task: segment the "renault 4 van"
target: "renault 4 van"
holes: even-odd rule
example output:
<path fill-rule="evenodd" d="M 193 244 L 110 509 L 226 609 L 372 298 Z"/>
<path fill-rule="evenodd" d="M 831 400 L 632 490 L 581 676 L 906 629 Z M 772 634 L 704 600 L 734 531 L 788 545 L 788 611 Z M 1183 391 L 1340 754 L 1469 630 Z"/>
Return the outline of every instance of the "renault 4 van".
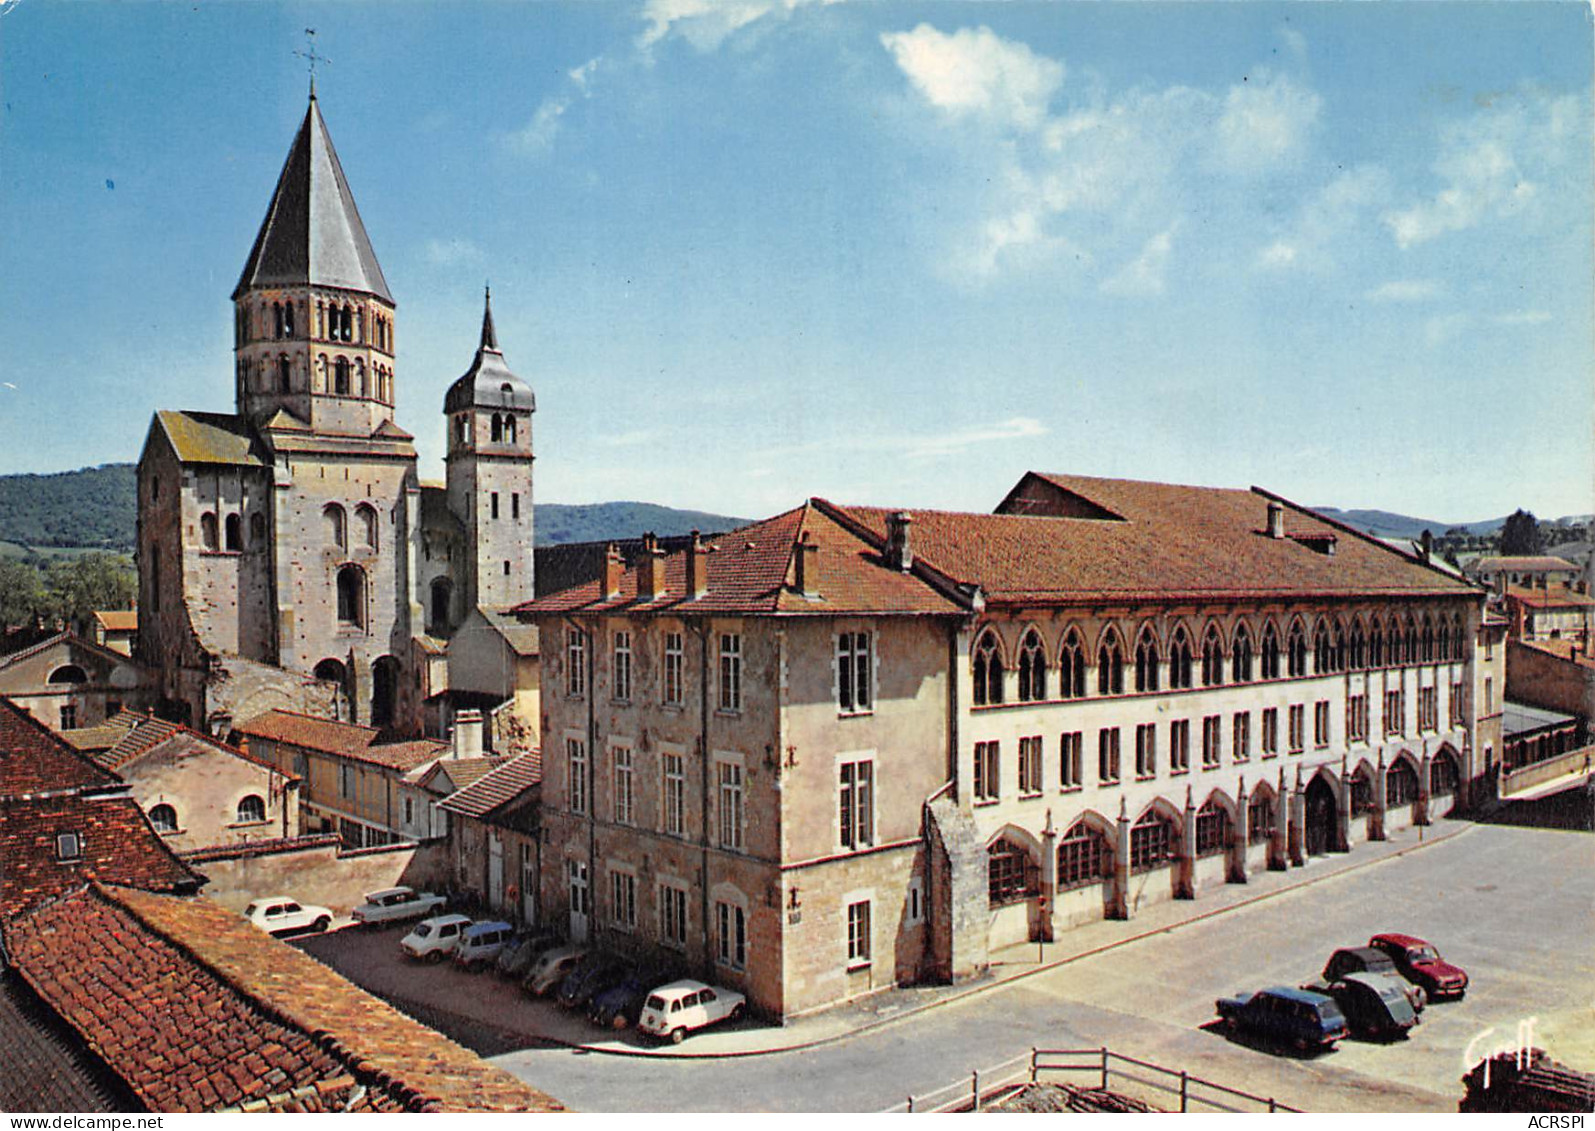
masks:
<path fill-rule="evenodd" d="M 467 916 L 450 914 L 425 919 L 401 940 L 400 946 L 406 956 L 435 963 L 440 962 L 451 954 L 457 946 L 465 930 L 472 922 Z"/>
<path fill-rule="evenodd" d="M 1218 999 L 1215 1009 L 1230 1030 L 1245 1030 L 1265 1039 L 1289 1045 L 1300 1051 L 1332 1049 L 1336 1042 L 1349 1036 L 1349 1027 L 1336 1001 L 1329 995 L 1277 985 L 1253 993 Z"/>
<path fill-rule="evenodd" d="M 469 971 L 480 969 L 495 960 L 505 945 L 514 936 L 514 927 L 510 924 L 499 920 L 473 924 L 465 929 L 453 953 L 453 957 L 456 964 Z"/>
<path fill-rule="evenodd" d="M 746 999 L 741 993 L 714 987 L 695 980 L 684 979 L 655 988 L 647 997 L 638 1023 L 639 1030 L 652 1036 L 680 1043 L 688 1033 L 723 1020 L 737 1020 L 745 1013 Z"/>

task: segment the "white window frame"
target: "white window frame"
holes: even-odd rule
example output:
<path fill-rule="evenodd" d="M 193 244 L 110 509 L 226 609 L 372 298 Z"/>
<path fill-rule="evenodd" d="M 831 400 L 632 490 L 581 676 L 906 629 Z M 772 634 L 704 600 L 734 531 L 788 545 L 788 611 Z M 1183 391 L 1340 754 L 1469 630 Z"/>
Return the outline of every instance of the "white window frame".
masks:
<path fill-rule="evenodd" d="M 835 661 L 836 695 L 839 713 L 846 715 L 869 714 L 874 709 L 874 633 L 867 630 L 842 631 L 836 635 Z"/>
<path fill-rule="evenodd" d="M 666 631 L 664 635 L 663 663 L 661 667 L 661 701 L 664 706 L 679 707 L 684 705 L 684 633 L 680 631 Z"/>
<path fill-rule="evenodd" d="M 665 835 L 676 837 L 686 837 L 686 761 L 684 752 L 677 749 L 662 748 L 660 761 L 661 771 L 661 794 L 660 817 L 661 830 Z"/>
<path fill-rule="evenodd" d="M 582 629 L 568 627 L 566 631 L 566 657 L 565 690 L 567 696 L 571 698 L 581 698 L 585 695 L 586 657 L 586 634 Z"/>
<path fill-rule="evenodd" d="M 612 673 L 613 681 L 612 696 L 614 700 L 621 702 L 630 702 L 632 694 L 632 660 L 631 633 L 629 629 L 616 629 L 612 635 Z"/>
<path fill-rule="evenodd" d="M 615 824 L 630 826 L 635 824 L 635 783 L 634 752 L 630 742 L 613 742 L 610 749 L 613 779 L 612 784 L 612 814 Z"/>
<path fill-rule="evenodd" d="M 636 873 L 628 867 L 609 865 L 610 883 L 610 926 L 625 933 L 633 933 L 637 925 Z"/>
<path fill-rule="evenodd" d="M 731 851 L 742 851 L 745 846 L 746 800 L 746 784 L 745 758 L 739 753 L 718 752 L 714 755 L 716 795 L 716 829 L 719 847 Z"/>
<path fill-rule="evenodd" d="M 566 736 L 566 798 L 568 811 L 577 815 L 588 815 L 591 805 L 591 768 L 585 737 Z"/>
<path fill-rule="evenodd" d="M 659 878 L 656 887 L 656 899 L 658 922 L 658 936 L 661 944 L 672 949 L 685 950 L 690 929 L 690 911 L 688 899 L 688 884 L 673 878 Z M 675 920 L 674 911 L 679 911 L 679 924 Z M 680 926 L 679 938 L 672 928 Z"/>
<path fill-rule="evenodd" d="M 1060 789 L 1068 791 L 1083 789 L 1083 731 L 1064 732 L 1060 737 Z"/>
<path fill-rule="evenodd" d="M 738 632 L 719 632 L 718 637 L 718 692 L 719 711 L 726 713 L 738 713 L 742 710 L 743 698 L 743 667 L 742 634 Z"/>
<path fill-rule="evenodd" d="M 873 891 L 849 893 L 843 897 L 844 914 L 846 969 L 851 972 L 867 968 L 872 964 L 874 919 L 873 912 Z M 862 916 L 856 916 L 856 912 L 862 906 Z M 862 925 L 857 921 L 862 918 Z"/>
<path fill-rule="evenodd" d="M 715 934 L 715 962 L 719 966 L 738 971 L 746 970 L 748 946 L 748 913 L 747 902 L 740 892 L 731 889 L 716 892 L 714 898 Z"/>
<path fill-rule="evenodd" d="M 875 751 L 862 751 L 837 755 L 836 779 L 838 791 L 836 838 L 838 845 L 845 850 L 855 850 L 875 844 Z M 861 768 L 867 768 L 862 780 L 859 773 Z M 844 822 L 844 808 L 850 819 Z"/>

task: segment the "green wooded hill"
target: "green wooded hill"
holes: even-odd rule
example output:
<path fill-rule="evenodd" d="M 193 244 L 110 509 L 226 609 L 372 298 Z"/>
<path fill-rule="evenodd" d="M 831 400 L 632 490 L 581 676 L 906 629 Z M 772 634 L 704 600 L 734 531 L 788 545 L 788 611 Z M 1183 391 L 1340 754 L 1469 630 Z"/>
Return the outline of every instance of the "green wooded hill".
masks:
<path fill-rule="evenodd" d="M 132 553 L 135 538 L 136 472 L 133 464 L 118 463 L 68 472 L 44 475 L 24 474 L 0 476 L 0 543 L 15 543 L 18 550 L 72 547 Z M 696 528 L 705 532 L 729 530 L 747 520 L 638 502 L 607 502 L 581 505 L 541 504 L 535 507 L 536 542 L 541 545 L 638 537 L 651 531 L 662 536 L 687 533 Z"/>

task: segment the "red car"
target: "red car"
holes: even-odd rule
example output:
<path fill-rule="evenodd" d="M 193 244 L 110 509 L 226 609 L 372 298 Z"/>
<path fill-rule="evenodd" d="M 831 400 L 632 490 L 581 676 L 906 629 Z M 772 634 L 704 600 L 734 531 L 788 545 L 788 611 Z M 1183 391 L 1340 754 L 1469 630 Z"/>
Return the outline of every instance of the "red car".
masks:
<path fill-rule="evenodd" d="M 1429 999 L 1463 998 L 1468 985 L 1468 976 L 1462 969 L 1443 960 L 1433 946 L 1423 939 L 1401 933 L 1388 933 L 1373 936 L 1368 945 L 1389 955 L 1402 975 L 1425 990 Z"/>

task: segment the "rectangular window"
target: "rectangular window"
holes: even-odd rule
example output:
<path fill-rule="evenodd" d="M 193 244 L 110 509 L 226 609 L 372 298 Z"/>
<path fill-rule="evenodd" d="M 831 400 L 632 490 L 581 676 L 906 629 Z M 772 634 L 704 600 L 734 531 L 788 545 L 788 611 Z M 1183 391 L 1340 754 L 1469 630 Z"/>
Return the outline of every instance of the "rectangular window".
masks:
<path fill-rule="evenodd" d="M 721 965 L 740 970 L 746 967 L 746 926 L 744 909 L 740 906 L 724 902 L 716 902 L 717 931 L 717 961 Z"/>
<path fill-rule="evenodd" d="M 1189 769 L 1190 733 L 1189 720 L 1176 720 L 1170 724 L 1170 749 L 1169 756 L 1171 773 L 1186 773 Z"/>
<path fill-rule="evenodd" d="M 837 648 L 837 665 L 839 709 L 845 713 L 857 713 L 870 711 L 872 704 L 871 641 L 869 632 L 844 632 L 839 634 Z"/>
<path fill-rule="evenodd" d="M 744 805 L 743 786 L 743 768 L 741 764 L 730 760 L 722 760 L 717 763 L 718 783 L 718 809 L 717 816 L 719 843 L 722 848 L 739 851 L 743 848 Z"/>
<path fill-rule="evenodd" d="M 849 904 L 847 916 L 848 929 L 847 960 L 850 968 L 869 964 L 871 960 L 871 903 L 866 900 Z"/>
<path fill-rule="evenodd" d="M 1083 740 L 1082 732 L 1077 732 L 1062 734 L 1060 744 L 1060 786 L 1065 789 L 1077 789 L 1083 785 L 1082 762 Z"/>
<path fill-rule="evenodd" d="M 684 657 L 683 634 L 679 632 L 666 632 L 665 637 L 662 701 L 667 705 L 680 706 L 684 701 L 683 673 L 684 667 Z"/>
<path fill-rule="evenodd" d="M 626 872 L 612 871 L 610 875 L 611 881 L 611 923 L 617 929 L 630 932 L 636 928 L 636 876 Z"/>
<path fill-rule="evenodd" d="M 520 516 L 519 493 L 511 493 L 512 504 L 511 511 L 513 520 L 519 520 Z"/>
<path fill-rule="evenodd" d="M 686 945 L 688 921 L 687 914 L 687 892 L 683 888 L 661 883 L 658 888 L 660 936 L 665 945 L 683 949 Z"/>
<path fill-rule="evenodd" d="M 344 799 L 353 799 L 355 795 L 355 772 L 352 766 L 343 763 L 339 768 L 339 787 L 340 797 Z"/>
<path fill-rule="evenodd" d="M 1314 722 L 1314 743 L 1317 748 L 1327 747 L 1330 742 L 1330 713 L 1331 705 L 1328 700 L 1315 701 Z"/>
<path fill-rule="evenodd" d="M 491 517 L 494 521 L 500 518 L 499 493 L 495 491 L 491 493 L 490 499 Z"/>
<path fill-rule="evenodd" d="M 1384 708 L 1384 731 L 1386 735 L 1399 734 L 1403 733 L 1404 725 L 1403 717 L 1404 711 L 1403 694 L 1401 690 L 1389 690 L 1385 693 Z"/>
<path fill-rule="evenodd" d="M 976 742 L 974 754 L 974 791 L 976 803 L 998 799 L 1000 788 L 1000 746 L 998 742 Z"/>
<path fill-rule="evenodd" d="M 1250 712 L 1242 712 L 1234 713 L 1232 720 L 1232 756 L 1234 762 L 1245 762 L 1249 760 L 1251 752 Z"/>
<path fill-rule="evenodd" d="M 1104 728 L 1099 731 L 1099 782 L 1103 784 L 1118 784 L 1121 776 L 1120 753 L 1120 736 L 1118 728 Z"/>
<path fill-rule="evenodd" d="M 1265 758 L 1277 756 L 1279 750 L 1278 741 L 1278 708 L 1266 708 L 1262 711 L 1260 740 L 1262 754 Z"/>
<path fill-rule="evenodd" d="M 567 860 L 567 873 L 570 911 L 574 914 L 588 916 L 591 912 L 590 901 L 591 897 L 588 879 L 588 866 L 585 861 L 575 860 Z"/>
<path fill-rule="evenodd" d="M 1290 753 L 1295 754 L 1301 753 L 1305 746 L 1305 704 L 1294 704 L 1289 707 L 1288 722 L 1288 744 Z"/>
<path fill-rule="evenodd" d="M 685 822 L 684 809 L 685 787 L 684 758 L 681 754 L 664 753 L 662 757 L 664 806 L 664 833 L 679 837 L 685 835 Z"/>
<path fill-rule="evenodd" d="M 1156 730 L 1154 724 L 1141 724 L 1136 727 L 1136 776 L 1141 779 L 1151 778 L 1157 774 L 1156 746 Z"/>
<path fill-rule="evenodd" d="M 915 877 L 908 885 L 907 892 L 905 921 L 906 925 L 917 925 L 923 922 L 924 912 L 923 880 Z"/>
<path fill-rule="evenodd" d="M 1221 764 L 1221 717 L 1215 715 L 1204 717 L 1202 731 L 1202 765 L 1204 769 L 1216 767 Z"/>
<path fill-rule="evenodd" d="M 585 741 L 567 738 L 567 798 L 569 811 L 575 814 L 586 814 L 588 809 L 589 788 L 587 751 Z"/>
<path fill-rule="evenodd" d="M 1483 714 L 1487 716 L 1495 714 L 1495 708 L 1493 690 L 1493 677 L 1487 676 L 1484 681 L 1483 705 L 1484 709 Z"/>
<path fill-rule="evenodd" d="M 580 698 L 585 692 L 585 635 L 580 629 L 568 628 L 566 634 L 566 663 L 565 682 L 567 695 Z"/>
<path fill-rule="evenodd" d="M 742 704 L 742 640 L 740 634 L 722 633 L 719 638 L 719 670 L 720 674 L 719 697 L 719 710 L 730 712 L 740 711 Z"/>
<path fill-rule="evenodd" d="M 1462 682 L 1458 681 L 1450 684 L 1449 701 L 1449 715 L 1451 726 L 1455 728 L 1464 725 L 1465 719 Z"/>
<path fill-rule="evenodd" d="M 1022 795 L 1038 795 L 1042 792 L 1043 772 L 1043 755 L 1042 740 L 1040 736 L 1032 736 L 1019 739 L 1019 788 Z"/>
<path fill-rule="evenodd" d="M 79 834 L 75 832 L 64 832 L 56 834 L 56 857 L 59 862 L 69 862 L 81 859 L 82 853 L 82 846 Z"/>
<path fill-rule="evenodd" d="M 403 821 L 406 826 L 412 825 L 414 821 L 415 810 L 414 805 L 414 799 L 410 797 L 405 797 L 403 804 Z"/>
<path fill-rule="evenodd" d="M 616 746 L 612 748 L 613 770 L 613 819 L 619 825 L 630 825 L 634 823 L 634 798 L 633 753 L 629 746 Z"/>
<path fill-rule="evenodd" d="M 873 762 L 867 759 L 841 763 L 839 767 L 839 825 L 841 845 L 846 848 L 859 848 L 873 844 Z"/>
<path fill-rule="evenodd" d="M 615 631 L 613 639 L 613 699 L 624 702 L 631 700 L 632 680 L 632 666 L 631 635 L 629 631 Z"/>
<path fill-rule="evenodd" d="M 1366 695 L 1354 695 L 1348 697 L 1346 712 L 1346 729 L 1348 742 L 1366 742 L 1368 738 L 1368 705 Z"/>
<path fill-rule="evenodd" d="M 77 728 L 77 708 L 75 704 L 65 703 L 60 705 L 59 712 L 60 725 L 59 729 L 64 731 Z"/>

